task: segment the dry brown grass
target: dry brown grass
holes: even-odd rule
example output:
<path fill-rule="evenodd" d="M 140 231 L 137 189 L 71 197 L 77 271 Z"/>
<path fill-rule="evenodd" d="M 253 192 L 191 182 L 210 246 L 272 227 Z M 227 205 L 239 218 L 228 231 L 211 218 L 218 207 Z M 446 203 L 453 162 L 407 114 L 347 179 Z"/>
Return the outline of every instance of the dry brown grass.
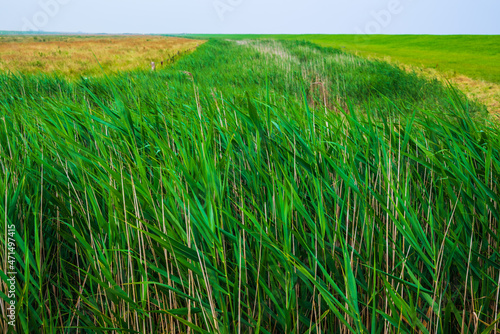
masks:
<path fill-rule="evenodd" d="M 460 89 L 470 97 L 477 99 L 486 105 L 491 114 L 495 114 L 497 117 L 500 116 L 500 85 L 483 81 L 475 80 L 462 75 L 451 78 L 452 83 L 456 85 Z"/>
<path fill-rule="evenodd" d="M 71 78 L 138 69 L 149 69 L 152 61 L 159 63 L 181 52 L 193 49 L 205 42 L 200 40 L 155 36 L 0 36 L 0 71 L 7 71 L 25 73 L 53 73 Z"/>
<path fill-rule="evenodd" d="M 476 80 L 463 75 L 459 75 L 450 73 L 445 73 L 437 71 L 434 69 L 424 69 L 412 67 L 410 69 L 422 74 L 427 77 L 431 78 L 435 78 L 443 82 L 449 82 L 454 86 L 466 94 L 470 98 L 478 101 L 486 105 L 489 113 L 496 117 L 500 116 L 500 85 L 493 83 L 480 80 Z"/>
<path fill-rule="evenodd" d="M 405 64 L 395 61 L 389 57 L 377 57 L 371 56 L 367 58 L 383 60 L 398 66 L 409 72 L 415 72 L 418 74 L 431 79 L 437 79 L 444 83 L 449 82 L 464 93 L 470 98 L 478 101 L 484 104 L 487 108 L 490 114 L 496 119 L 500 119 L 500 85 L 498 84 L 470 78 L 466 76 L 450 72 L 439 71 L 433 68 L 423 68 Z"/>

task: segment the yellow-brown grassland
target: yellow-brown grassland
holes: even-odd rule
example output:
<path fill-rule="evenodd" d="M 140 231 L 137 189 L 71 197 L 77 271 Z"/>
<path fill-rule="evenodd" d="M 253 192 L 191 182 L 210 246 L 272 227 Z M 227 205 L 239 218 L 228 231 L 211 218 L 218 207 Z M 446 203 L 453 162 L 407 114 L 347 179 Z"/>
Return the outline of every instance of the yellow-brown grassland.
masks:
<path fill-rule="evenodd" d="M 9 71 L 13 73 L 36 73 L 40 72 L 56 74 L 71 78 L 138 69 L 150 69 L 151 62 L 155 62 L 158 66 L 177 54 L 191 50 L 202 44 L 205 41 L 172 37 L 154 36 L 56 36 L 41 35 L 39 36 L 0 36 L 0 71 Z"/>

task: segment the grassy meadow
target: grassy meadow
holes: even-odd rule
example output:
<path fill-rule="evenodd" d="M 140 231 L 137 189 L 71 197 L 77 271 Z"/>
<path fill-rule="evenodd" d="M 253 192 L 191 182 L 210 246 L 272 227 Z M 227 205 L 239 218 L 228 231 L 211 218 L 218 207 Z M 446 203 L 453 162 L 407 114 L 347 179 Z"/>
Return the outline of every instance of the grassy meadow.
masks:
<path fill-rule="evenodd" d="M 345 49 L 345 51 L 354 52 L 364 56 L 376 56 L 380 58 L 389 57 L 394 60 L 410 65 L 427 68 L 433 68 L 452 74 L 462 74 L 474 79 L 500 84 L 500 35 L 358 35 L 323 35 L 318 35 L 195 35 L 201 38 L 256 39 L 272 38 L 283 40 L 302 40 L 309 41 L 322 46 Z"/>
<path fill-rule="evenodd" d="M 115 36 L 104 35 L 100 36 L 48 35 L 0 35 L 0 71 L 26 74 L 49 73 L 68 78 L 78 78 L 82 76 L 94 76 L 138 69 L 149 69 L 151 62 L 156 62 L 159 66 L 162 61 L 167 62 L 171 61 L 181 53 L 186 53 L 204 41 L 191 40 L 173 37 L 168 38 L 156 36 L 133 36 L 129 35 Z"/>
<path fill-rule="evenodd" d="M 302 40 L 309 41 L 322 46 L 335 48 L 371 59 L 384 60 L 404 69 L 417 72 L 421 75 L 432 79 L 436 78 L 445 83 L 449 81 L 473 99 L 478 99 L 484 103 L 492 113 L 500 116 L 500 65 L 500 35 L 494 35 L 382 35 L 198 35 L 198 38 L 259 39 L 273 38 L 284 40 Z"/>
<path fill-rule="evenodd" d="M 1 232 L 15 225 L 15 243 L 3 242 L 0 253 L 2 287 L 0 296 L 6 303 L 8 250 L 15 245 L 17 333 L 492 333 L 499 332 L 500 235 L 499 230 L 500 127 L 489 119 L 486 107 L 454 88 L 378 60 L 368 60 L 354 54 L 301 41 L 210 39 L 195 51 L 156 71 L 136 69 L 111 75 L 71 79 L 55 75 L 0 73 L 0 154 Z M 0 328 L 7 330 L 6 309 L 1 307 Z"/>
<path fill-rule="evenodd" d="M 425 76 L 440 79 L 444 82 L 449 81 L 473 98 L 479 99 L 488 106 L 489 110 L 500 116 L 500 35 L 447 35 L 441 36 L 427 35 L 305 35 L 297 37 L 319 44 L 318 45 L 344 49 L 365 57 L 382 59 L 403 67 L 408 66 Z"/>

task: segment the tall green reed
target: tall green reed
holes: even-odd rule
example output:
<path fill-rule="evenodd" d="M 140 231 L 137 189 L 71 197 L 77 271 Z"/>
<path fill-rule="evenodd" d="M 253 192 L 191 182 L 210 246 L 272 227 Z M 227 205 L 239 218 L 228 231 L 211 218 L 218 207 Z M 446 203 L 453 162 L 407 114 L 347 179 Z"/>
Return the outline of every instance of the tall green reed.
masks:
<path fill-rule="evenodd" d="M 105 79 L 90 78 L 71 84 L 62 79 L 39 76 L 2 76 L 0 150 L 3 177 L 0 190 L 5 195 L 0 213 L 5 223 L 17 226 L 17 331 L 53 332 L 224 333 L 243 332 L 268 333 L 399 332 L 432 333 L 480 331 L 487 333 L 498 329 L 499 262 L 498 229 L 499 127 L 484 120 L 482 107 L 450 89 L 379 62 L 371 62 L 337 51 L 299 42 L 264 41 L 240 43 L 212 40 L 168 69 L 157 73 L 135 72 Z"/>

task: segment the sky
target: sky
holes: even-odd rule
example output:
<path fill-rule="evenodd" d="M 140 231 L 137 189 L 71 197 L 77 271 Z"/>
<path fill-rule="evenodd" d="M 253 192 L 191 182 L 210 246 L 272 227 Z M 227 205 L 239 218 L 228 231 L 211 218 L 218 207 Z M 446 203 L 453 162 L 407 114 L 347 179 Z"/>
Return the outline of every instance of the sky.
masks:
<path fill-rule="evenodd" d="M 154 33 L 158 34 L 203 33 L 310 34 L 314 33 L 331 34 L 500 34 L 500 0 L 478 0 L 474 1 L 454 0 L 289 0 L 88 0 L 0 0 L 0 30 L 21 31 L 29 31 L 103 33 Z"/>

